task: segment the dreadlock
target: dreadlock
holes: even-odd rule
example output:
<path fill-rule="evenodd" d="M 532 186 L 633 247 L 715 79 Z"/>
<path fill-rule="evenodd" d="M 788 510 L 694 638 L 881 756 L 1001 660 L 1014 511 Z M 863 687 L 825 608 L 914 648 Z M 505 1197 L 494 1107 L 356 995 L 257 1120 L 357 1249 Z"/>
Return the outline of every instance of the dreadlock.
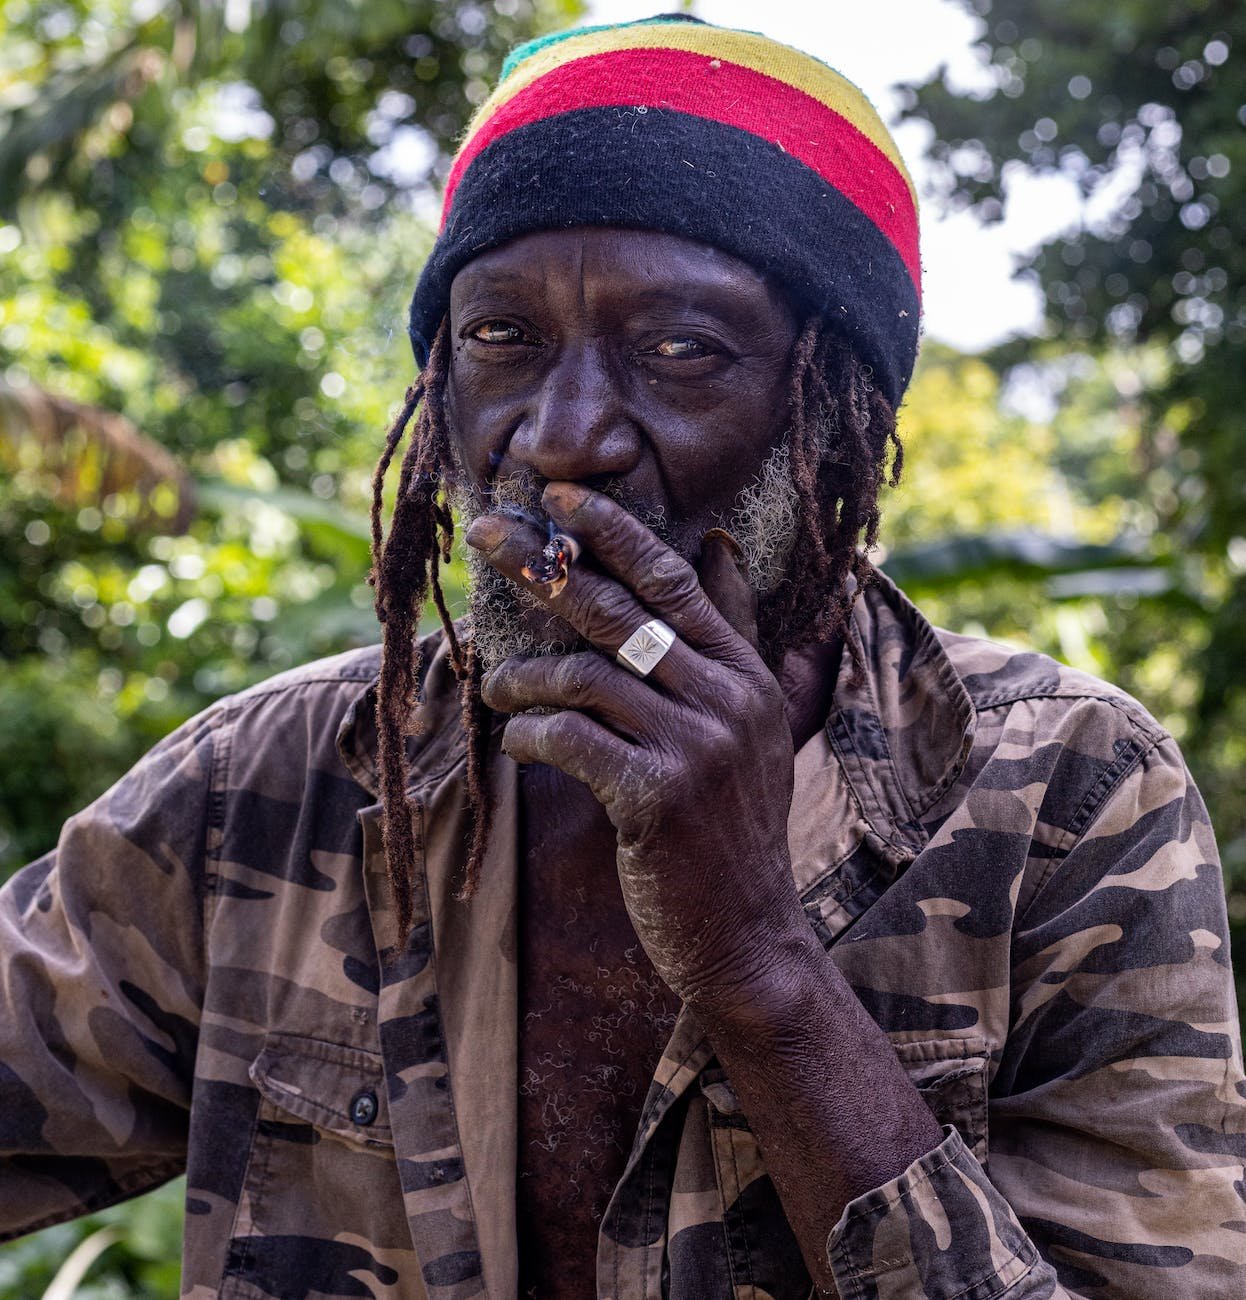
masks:
<path fill-rule="evenodd" d="M 460 683 L 463 723 L 467 738 L 467 781 L 473 828 L 463 895 L 473 894 L 488 835 L 489 813 L 486 782 L 485 707 L 481 699 L 481 667 L 473 646 L 461 644 L 448 610 L 439 577 L 440 566 L 451 559 L 454 531 L 452 512 L 445 495 L 446 468 L 452 463 L 444 404 L 449 355 L 448 328 L 444 321 L 436 336 L 425 367 L 388 430 L 384 451 L 374 473 L 371 515 L 373 569 L 369 579 L 376 591 L 375 608 L 382 627 L 382 659 L 377 694 L 377 722 L 384 851 L 399 933 L 405 938 L 411 927 L 413 882 L 410 874 L 416 848 L 413 812 L 406 795 L 407 767 L 406 738 L 412 733 L 422 667 L 417 622 L 430 593 L 447 638 L 450 664 Z M 388 538 L 383 537 L 382 521 L 384 480 L 407 428 L 418 408 L 415 431 L 401 463 L 397 494 Z"/>
<path fill-rule="evenodd" d="M 461 642 L 449 614 L 439 580 L 439 567 L 451 558 L 455 526 L 446 493 L 446 471 L 453 461 L 444 407 L 449 358 L 448 328 L 442 321 L 425 367 L 388 431 L 384 452 L 374 473 L 371 518 L 375 604 L 383 635 L 377 712 L 384 849 L 400 936 L 411 929 L 415 831 L 407 795 L 406 737 L 412 733 L 422 665 L 416 626 L 430 593 L 446 636 L 450 663 L 459 683 L 462 722 L 467 740 L 467 785 L 472 830 L 460 899 L 469 899 L 476 890 L 489 833 L 487 710 L 481 699 L 481 664 L 471 641 Z M 903 457 L 892 406 L 874 384 L 872 373 L 849 344 L 814 318 L 805 323 L 792 353 L 788 447 L 799 522 L 784 580 L 759 603 L 763 659 L 774 668 L 788 651 L 845 635 L 854 602 L 874 576 L 868 552 L 876 543 L 880 519 L 879 494 L 884 482 L 898 483 Z M 382 496 L 386 475 L 413 415 L 416 427 L 402 463 L 389 537 L 382 536 Z"/>
<path fill-rule="evenodd" d="M 793 350 L 791 371 L 789 452 L 798 526 L 783 582 L 759 602 L 762 656 L 770 667 L 776 667 L 785 653 L 815 642 L 828 642 L 846 633 L 853 604 L 875 573 L 867 553 L 875 546 L 881 517 L 879 495 L 883 484 L 897 485 L 904 460 L 893 408 L 873 382 L 872 372 L 846 341 L 827 329 L 817 317 L 806 322 Z"/>

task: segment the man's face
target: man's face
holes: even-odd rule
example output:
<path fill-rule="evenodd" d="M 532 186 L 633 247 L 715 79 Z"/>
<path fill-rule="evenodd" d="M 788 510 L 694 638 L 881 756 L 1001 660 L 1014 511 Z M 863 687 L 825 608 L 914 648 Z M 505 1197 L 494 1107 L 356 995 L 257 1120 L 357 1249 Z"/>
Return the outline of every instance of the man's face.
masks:
<path fill-rule="evenodd" d="M 781 462 L 770 455 L 782 445 L 789 412 L 790 357 L 799 326 L 784 297 L 752 267 L 716 249 L 660 233 L 583 228 L 529 234 L 480 256 L 459 272 L 452 285 L 450 313 L 451 355 L 447 399 L 450 432 L 458 463 L 460 503 L 469 514 L 507 504 L 538 513 L 540 488 L 551 479 L 580 481 L 615 497 L 694 563 L 707 529 L 725 525 L 764 551 L 772 539 L 762 535 L 791 524 L 791 491 Z M 540 650 L 567 644 L 570 631 L 531 606 L 521 606 L 482 563 L 473 567 L 476 640 L 491 613 L 522 624 L 509 646 L 482 647 L 488 661 L 507 649 Z"/>

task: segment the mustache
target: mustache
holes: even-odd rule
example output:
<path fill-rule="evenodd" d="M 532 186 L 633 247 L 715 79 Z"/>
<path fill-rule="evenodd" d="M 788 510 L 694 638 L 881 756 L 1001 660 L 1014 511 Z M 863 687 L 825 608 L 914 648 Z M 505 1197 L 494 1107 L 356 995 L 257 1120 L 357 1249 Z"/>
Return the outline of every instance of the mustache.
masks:
<path fill-rule="evenodd" d="M 484 513 L 497 513 L 527 524 L 551 540 L 559 528 L 541 506 L 541 497 L 548 480 L 527 469 L 521 469 L 494 479 L 483 493 L 469 487 L 465 493 L 467 500 L 458 503 L 469 519 Z M 666 544 L 672 545 L 675 539 L 664 510 L 647 506 L 637 495 L 618 479 L 607 480 L 586 484 L 615 502 L 639 520 Z"/>

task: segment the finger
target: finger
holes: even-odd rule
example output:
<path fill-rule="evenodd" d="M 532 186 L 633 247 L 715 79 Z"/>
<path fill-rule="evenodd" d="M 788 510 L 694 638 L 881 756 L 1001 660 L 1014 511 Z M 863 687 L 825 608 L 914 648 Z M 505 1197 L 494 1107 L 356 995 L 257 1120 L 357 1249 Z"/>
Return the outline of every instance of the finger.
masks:
<path fill-rule="evenodd" d="M 624 669 L 600 655 L 591 653 L 507 659 L 484 678 L 481 695 L 486 705 L 499 712 L 514 713 L 536 708 L 575 711 L 589 715 L 630 740 L 640 740 L 655 730 L 654 708 L 670 708 L 664 699 Z"/>
<path fill-rule="evenodd" d="M 643 605 L 668 623 L 684 640 L 715 658 L 730 658 L 740 638 L 703 591 L 692 566 L 657 537 L 645 524 L 611 498 L 573 482 L 552 482 L 543 490 L 543 505 L 557 523 L 587 547 L 604 569 L 631 590 Z"/>
<path fill-rule="evenodd" d="M 473 520 L 464 539 L 498 570 L 614 659 L 621 645 L 653 616 L 623 584 L 583 563 L 571 565 L 566 583 L 553 595 L 548 584 L 530 581 L 522 571 L 544 542 L 542 535 L 528 523 L 499 515 L 482 515 Z M 677 694 L 704 693 L 707 679 L 706 663 L 683 641 L 678 638 L 646 678 Z M 739 641 L 724 621 L 724 634 Z"/>
<path fill-rule="evenodd" d="M 588 786 L 598 800 L 608 808 L 618 796 L 632 749 L 627 743 L 593 720 L 572 710 L 547 715 L 521 714 L 510 719 L 503 732 L 502 751 L 519 763 L 545 763 L 558 768 Z"/>
<path fill-rule="evenodd" d="M 759 643 L 756 594 L 749 582 L 744 554 L 736 540 L 725 529 L 715 528 L 705 534 L 698 566 L 698 574 L 701 586 L 706 595 L 730 625 L 756 649 Z"/>

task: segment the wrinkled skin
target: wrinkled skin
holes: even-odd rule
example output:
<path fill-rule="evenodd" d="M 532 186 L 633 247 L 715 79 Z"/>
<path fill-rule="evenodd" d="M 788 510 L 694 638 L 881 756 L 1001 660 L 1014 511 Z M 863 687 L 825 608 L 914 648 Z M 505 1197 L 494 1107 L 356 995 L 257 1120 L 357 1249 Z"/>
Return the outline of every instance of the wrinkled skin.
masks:
<path fill-rule="evenodd" d="M 547 536 L 513 517 L 486 513 L 471 523 L 466 540 L 496 569 L 535 597 L 539 607 L 525 615 L 535 636 L 566 643 L 568 624 L 597 649 L 571 655 L 507 660 L 485 678 L 484 699 L 510 715 L 502 744 L 516 762 L 550 764 L 588 787 L 617 832 L 617 870 L 629 915 L 656 971 L 696 1011 L 737 1089 L 814 1278 L 830 1288 L 826 1238 L 849 1199 L 894 1177 L 941 1140 L 939 1128 L 902 1071 L 885 1036 L 866 1014 L 806 924 L 790 873 L 787 833 L 794 751 L 826 715 L 827 647 L 787 659 L 777 681 L 756 654 L 755 604 L 724 543 L 702 540 L 728 513 L 786 427 L 790 356 L 798 325 L 784 298 L 753 269 L 723 253 L 664 234 L 572 229 L 528 235 L 478 258 L 457 275 L 451 296 L 452 357 L 447 400 L 459 464 L 479 492 L 496 478 L 526 469 L 547 482 L 542 504 L 559 530 L 572 534 L 585 550 L 559 595 L 521 575 Z M 657 615 L 680 638 L 645 680 L 615 662 L 617 648 L 642 623 Z M 673 549 L 596 487 L 621 486 L 626 500 L 667 517 Z"/>

